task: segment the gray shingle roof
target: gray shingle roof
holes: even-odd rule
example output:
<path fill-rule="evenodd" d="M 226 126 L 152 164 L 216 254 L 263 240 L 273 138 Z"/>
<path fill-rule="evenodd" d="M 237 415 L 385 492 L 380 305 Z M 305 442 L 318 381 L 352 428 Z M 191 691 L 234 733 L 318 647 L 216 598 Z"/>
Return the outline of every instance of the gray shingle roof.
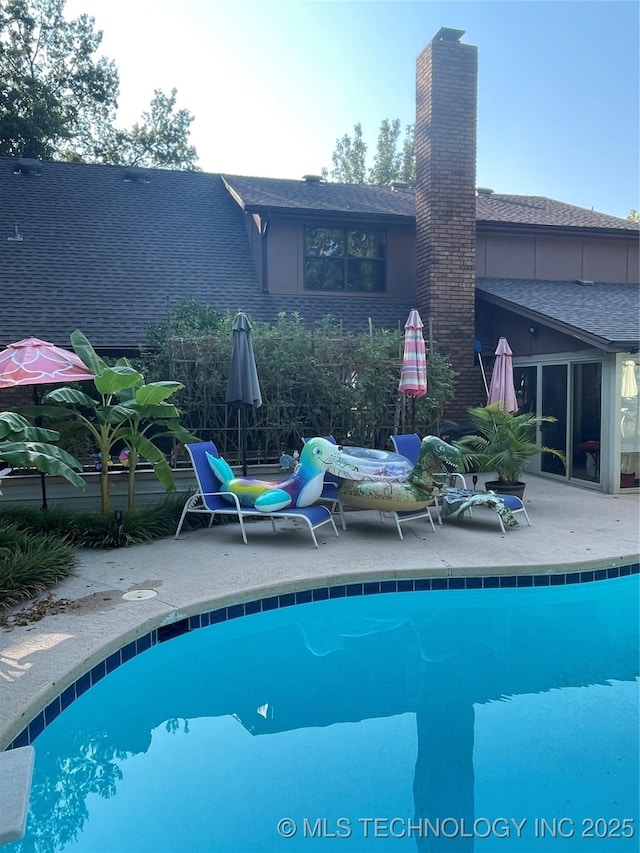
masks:
<path fill-rule="evenodd" d="M 619 284 L 603 283 L 583 284 L 573 281 L 477 279 L 476 292 L 482 298 L 488 298 L 527 316 L 535 317 L 592 344 L 605 349 L 627 349 L 640 343 L 640 287 L 635 284 Z"/>
<path fill-rule="evenodd" d="M 237 305 L 247 293 L 257 290 L 257 280 L 244 230 L 242 215 L 217 176 L 164 170 L 148 170 L 149 183 L 125 182 L 124 167 L 76 164 L 43 163 L 41 176 L 13 174 L 13 161 L 0 159 L 0 185 L 6 201 L 0 207 L 0 277 L 3 293 L 2 342 L 24 332 L 68 344 L 69 333 L 79 326 L 96 346 L 144 343 L 146 323 L 160 321 L 184 296 L 193 295 L 213 305 L 223 293 Z M 24 241 L 10 242 L 6 238 L 16 225 Z"/>
<path fill-rule="evenodd" d="M 356 184 L 343 184 L 224 175 L 224 179 L 248 210 L 308 211 L 400 217 L 415 220 L 415 190 Z M 625 219 L 600 213 L 543 197 L 479 193 L 476 200 L 477 222 L 482 223 L 493 223 L 597 229 L 619 229 L 639 232 L 640 225 Z"/>
<path fill-rule="evenodd" d="M 601 213 L 544 197 L 495 194 L 477 195 L 477 222 L 485 222 L 538 225 L 545 226 L 606 229 L 621 229 L 631 231 L 638 231 L 640 226 L 637 222 Z"/>
<path fill-rule="evenodd" d="M 280 211 L 311 212 L 324 212 L 382 217 L 387 216 L 400 217 L 413 221 L 415 217 L 415 203 L 413 190 L 408 188 L 396 190 L 389 187 L 355 184 L 344 184 L 295 180 L 243 177 L 224 175 L 224 180 L 248 211 L 271 209 Z"/>
<path fill-rule="evenodd" d="M 97 347 L 122 349 L 147 343 L 147 324 L 161 322 L 186 296 L 224 311 L 246 310 L 255 320 L 274 320 L 279 312 L 298 311 L 305 322 L 312 323 L 330 313 L 349 330 L 365 331 L 370 316 L 375 327 L 394 327 L 403 322 L 414 305 L 406 300 L 350 297 L 332 300 L 323 295 L 278 297 L 263 293 L 258 281 L 241 210 L 226 189 L 219 175 L 163 170 L 144 170 L 149 183 L 125 182 L 125 167 L 43 162 L 41 176 L 14 174 L 15 160 L 0 157 L 0 290 L 3 296 L 0 317 L 0 346 L 34 335 L 68 347 L 70 332 L 79 327 Z M 23 239 L 11 241 L 16 228 Z"/>
<path fill-rule="evenodd" d="M 72 330 L 80 327 L 97 347 L 125 348 L 147 343 L 147 325 L 159 322 L 186 297 L 228 312 L 242 309 L 258 320 L 273 320 L 279 312 L 298 312 L 306 324 L 316 322 L 329 313 L 348 330 L 366 331 L 370 317 L 375 327 L 395 328 L 405 321 L 414 301 L 341 295 L 333 299 L 324 294 L 281 296 L 262 293 L 247 237 L 242 210 L 229 194 L 220 175 L 162 170 L 143 170 L 149 182 L 127 181 L 124 167 L 44 162 L 41 175 L 14 174 L 15 161 L 0 157 L 0 284 L 3 305 L 0 314 L 0 346 L 27 336 L 38 336 L 67 347 Z M 228 177 L 228 181 L 247 205 L 287 209 L 295 213 L 310 210 L 413 221 L 413 190 L 380 187 L 310 183 L 272 179 Z M 559 321 L 574 321 L 589 330 L 591 322 L 613 323 L 613 315 L 608 305 L 594 313 L 593 302 L 587 302 L 583 318 L 572 304 L 565 308 Z M 498 203 L 514 205 L 521 196 L 478 196 L 479 210 Z M 638 338 L 609 326 L 592 332 L 599 339 Z M 544 284 L 560 290 L 556 283 L 537 282 L 533 289 L 514 281 L 510 298 L 522 290 L 531 298 Z M 637 227 L 625 220 L 607 217 L 615 228 Z M 550 202 L 563 210 L 591 214 L 569 205 Z M 634 313 L 621 308 L 621 320 L 630 323 Z M 608 297 L 613 298 L 618 285 L 606 285 Z M 544 311 L 548 306 L 543 298 L 535 309 Z M 503 295 L 507 283 L 494 283 Z M 14 240 L 16 230 L 23 240 Z"/>

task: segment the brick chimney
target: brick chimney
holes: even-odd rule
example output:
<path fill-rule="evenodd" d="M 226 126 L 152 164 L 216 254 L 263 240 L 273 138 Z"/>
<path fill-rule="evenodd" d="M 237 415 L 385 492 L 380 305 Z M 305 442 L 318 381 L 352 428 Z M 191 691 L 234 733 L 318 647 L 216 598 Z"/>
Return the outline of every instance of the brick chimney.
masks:
<path fill-rule="evenodd" d="M 457 374 L 455 398 L 445 414 L 449 418 L 466 421 L 468 407 L 484 402 L 479 368 L 474 365 L 476 242 L 476 119 L 477 47 L 459 43 L 464 31 L 442 28 L 417 58 L 416 95 L 416 206 L 417 304 L 425 325 L 432 318 L 434 342 L 437 350 L 448 357 Z"/>

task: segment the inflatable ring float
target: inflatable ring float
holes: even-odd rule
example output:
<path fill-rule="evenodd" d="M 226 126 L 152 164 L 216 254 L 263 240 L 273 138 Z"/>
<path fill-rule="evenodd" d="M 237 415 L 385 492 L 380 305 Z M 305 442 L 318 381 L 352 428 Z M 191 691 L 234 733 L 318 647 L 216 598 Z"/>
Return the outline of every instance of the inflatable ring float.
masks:
<path fill-rule="evenodd" d="M 447 444 L 436 436 L 428 436 L 423 439 L 416 464 L 412 465 L 408 459 L 400 454 L 363 448 L 339 447 L 337 457 L 329 461 L 328 470 L 344 480 L 338 487 L 338 496 L 345 505 L 361 509 L 372 509 L 380 511 L 417 511 L 433 504 L 436 496 L 442 489 L 434 483 L 433 475 L 446 472 L 448 464 L 454 466 L 461 453 L 456 448 Z"/>
<path fill-rule="evenodd" d="M 340 446 L 340 454 L 330 467 L 331 472 L 341 478 L 347 480 L 375 482 L 400 482 L 406 480 L 413 468 L 413 464 L 405 457 L 397 453 L 362 447 L 350 446 Z"/>

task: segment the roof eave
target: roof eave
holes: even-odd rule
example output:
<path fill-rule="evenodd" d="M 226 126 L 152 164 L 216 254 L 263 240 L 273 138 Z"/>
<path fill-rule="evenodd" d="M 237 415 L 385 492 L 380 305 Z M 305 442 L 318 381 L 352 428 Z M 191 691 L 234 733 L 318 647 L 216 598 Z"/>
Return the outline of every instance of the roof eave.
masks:
<path fill-rule="evenodd" d="M 276 215 L 285 218 L 297 218 L 304 217 L 319 220 L 370 221 L 385 224 L 398 224 L 415 225 L 415 217 L 410 215 L 396 214 L 374 212 L 352 211 L 311 208 L 296 208 L 273 205 L 245 204 L 242 208 L 249 214 L 255 214 L 260 216 L 269 215 Z"/>
<path fill-rule="evenodd" d="M 640 230 L 619 228 L 596 227 L 590 226 L 548 225 L 528 223 L 517 223 L 500 220 L 485 220 L 477 218 L 476 223 L 478 232 L 506 231 L 512 234 L 544 234 L 584 236 L 633 237 L 640 240 Z"/>
<path fill-rule="evenodd" d="M 481 290 L 476 289 L 477 296 L 492 304 L 494 304 L 520 316 L 544 325 L 554 330 L 568 335 L 606 352 L 627 352 L 639 345 L 639 341 L 627 340 L 611 340 L 594 334 L 587 331 L 555 319 L 541 312 L 526 308 L 509 300 Z"/>

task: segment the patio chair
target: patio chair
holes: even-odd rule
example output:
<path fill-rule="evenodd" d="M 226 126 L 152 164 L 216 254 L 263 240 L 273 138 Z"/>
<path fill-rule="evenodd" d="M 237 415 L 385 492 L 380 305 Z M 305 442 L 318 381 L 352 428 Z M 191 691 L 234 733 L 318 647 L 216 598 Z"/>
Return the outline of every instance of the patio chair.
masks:
<path fill-rule="evenodd" d="M 442 517 L 459 520 L 464 510 L 472 517 L 470 506 L 462 511 L 462 506 L 465 500 L 474 496 L 481 496 L 485 500 L 490 493 L 465 489 L 449 488 L 445 494 L 437 497 L 436 503 L 440 525 Z M 527 511 L 521 498 L 513 495 L 494 493 L 496 498 L 500 498 L 513 517 L 519 513 L 523 513 L 529 527 L 531 523 Z M 495 505 L 491 505 L 487 504 L 476 504 L 474 508 L 486 508 L 492 510 L 498 520 L 502 534 L 506 533 L 505 525 L 502 518 Z"/>
<path fill-rule="evenodd" d="M 418 458 L 421 443 L 421 439 L 417 433 L 412 433 L 408 434 L 399 434 L 390 436 L 390 440 L 393 446 L 395 452 L 404 456 L 415 464 Z"/>
<path fill-rule="evenodd" d="M 417 461 L 421 444 L 421 439 L 415 432 L 410 434 L 395 435 L 389 436 L 395 451 L 409 459 L 414 465 Z M 465 478 L 461 473 L 457 472 L 446 473 L 442 472 L 443 473 L 434 475 L 434 479 L 442 478 L 442 482 L 452 487 L 467 488 Z"/>
<path fill-rule="evenodd" d="M 184 445 L 192 463 L 197 483 L 197 490 L 187 501 L 183 509 L 174 539 L 178 538 L 187 514 L 193 513 L 209 515 L 209 527 L 211 527 L 216 516 L 234 516 L 238 519 L 244 544 L 248 544 L 244 522 L 247 518 L 258 519 L 270 518 L 274 532 L 276 529 L 275 519 L 298 519 L 309 528 L 315 547 L 319 548 L 315 530 L 326 524 L 330 524 L 338 537 L 338 532 L 329 507 L 318 504 L 306 507 L 289 508 L 275 512 L 265 513 L 252 507 L 241 505 L 236 495 L 229 492 L 222 492 L 220 482 L 213 472 L 206 458 L 206 453 L 220 457 L 214 442 L 202 442 Z"/>
<path fill-rule="evenodd" d="M 324 476 L 323 489 L 319 500 L 328 505 L 332 513 L 339 512 L 341 523 L 343 531 L 347 529 L 343 506 L 338 495 L 338 488 L 341 482 L 340 478 L 330 472 L 326 472 Z M 338 444 L 332 435 L 322 436 L 333 444 Z M 306 444 L 309 438 L 304 436 L 301 441 Z"/>
<path fill-rule="evenodd" d="M 486 493 L 467 489 L 466 481 L 462 474 L 455 472 L 448 474 L 442 474 L 442 482 L 448 486 L 447 493 L 436 496 L 435 501 L 438 523 L 441 527 L 444 517 L 459 519 L 460 515 L 459 507 L 465 497 L 470 497 L 474 495 L 485 495 Z M 421 440 L 416 433 L 402 435 L 391 435 L 391 441 L 395 450 L 414 462 L 417 461 Z M 523 502 L 519 497 L 502 494 L 498 494 L 512 515 L 523 513 L 529 527 L 531 523 Z M 506 532 L 503 520 L 493 507 L 487 505 L 486 508 L 493 510 L 498 520 L 502 534 Z M 464 511 L 473 518 L 473 510 L 469 507 Z M 437 483 L 438 474 L 433 476 Z M 483 508 L 478 504 L 475 508 Z"/>
<path fill-rule="evenodd" d="M 380 520 L 384 522 L 385 517 L 390 517 L 395 523 L 400 539 L 403 540 L 403 535 L 401 525 L 407 522 L 418 520 L 422 518 L 427 518 L 434 533 L 435 527 L 429 507 L 425 507 L 418 510 L 392 511 L 380 511 Z"/>

